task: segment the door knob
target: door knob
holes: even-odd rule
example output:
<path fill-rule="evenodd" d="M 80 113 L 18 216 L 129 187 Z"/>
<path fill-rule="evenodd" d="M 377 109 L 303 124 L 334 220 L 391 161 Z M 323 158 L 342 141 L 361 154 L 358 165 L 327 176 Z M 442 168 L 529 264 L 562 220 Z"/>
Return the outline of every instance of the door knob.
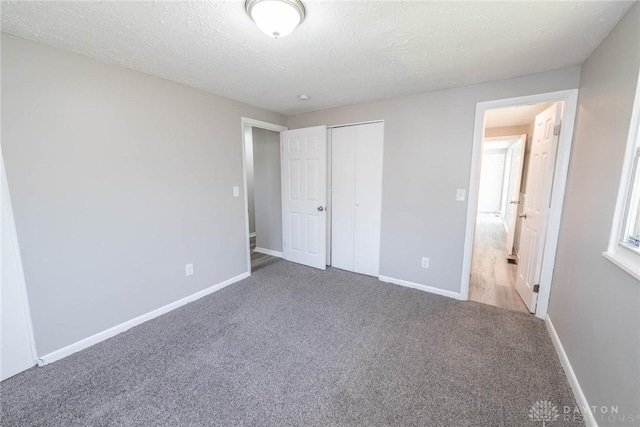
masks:
<path fill-rule="evenodd" d="M 518 200 L 514 200 L 510 201 L 510 204 L 518 204 L 516 205 L 522 204 L 522 202 Z"/>
<path fill-rule="evenodd" d="M 324 211 L 324 207 L 323 206 L 319 206 L 318 208 L 317 206 L 317 210 L 321 212 Z"/>
<path fill-rule="evenodd" d="M 524 214 L 519 214 L 518 217 L 521 218 L 525 219 L 527 218 L 527 214 L 526 213 Z"/>

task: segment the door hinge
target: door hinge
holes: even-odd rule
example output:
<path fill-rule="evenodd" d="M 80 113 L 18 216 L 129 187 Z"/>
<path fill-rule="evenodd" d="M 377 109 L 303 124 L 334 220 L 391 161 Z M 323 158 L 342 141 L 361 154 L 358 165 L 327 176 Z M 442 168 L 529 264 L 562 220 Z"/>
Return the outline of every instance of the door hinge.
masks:
<path fill-rule="evenodd" d="M 539 293 L 539 286 L 541 285 L 537 284 L 535 286 L 534 284 L 533 291 L 535 293 Z"/>
<path fill-rule="evenodd" d="M 554 127 L 554 135 L 559 135 L 560 133 L 561 125 L 559 124 Z"/>

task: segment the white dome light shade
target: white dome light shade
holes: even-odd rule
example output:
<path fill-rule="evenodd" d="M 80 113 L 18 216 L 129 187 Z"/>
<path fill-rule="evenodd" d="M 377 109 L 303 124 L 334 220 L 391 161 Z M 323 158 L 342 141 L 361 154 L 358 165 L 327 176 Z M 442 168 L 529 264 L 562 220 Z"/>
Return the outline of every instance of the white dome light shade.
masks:
<path fill-rule="evenodd" d="M 283 37 L 289 34 L 301 23 L 304 18 L 305 12 L 303 4 L 298 0 L 247 0 L 245 4 L 247 13 L 264 33 L 272 37 L 277 38 Z"/>

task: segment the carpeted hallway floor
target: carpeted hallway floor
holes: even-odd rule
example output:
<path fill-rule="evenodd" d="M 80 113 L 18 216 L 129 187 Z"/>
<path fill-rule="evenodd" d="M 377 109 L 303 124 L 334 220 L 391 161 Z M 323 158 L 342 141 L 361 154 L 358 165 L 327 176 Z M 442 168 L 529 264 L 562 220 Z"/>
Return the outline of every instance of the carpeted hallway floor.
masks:
<path fill-rule="evenodd" d="M 2 426 L 76 425 L 265 426 L 391 425 L 396 426 L 542 426 L 529 419 L 529 409 L 537 400 L 548 400 L 559 408 L 576 404 L 543 322 L 533 316 L 471 302 L 461 302 L 334 269 L 322 272 L 283 261 L 265 268 L 245 280 L 53 364 L 29 370 L 1 383 Z M 581 425 L 562 421 L 562 417 L 548 426 Z"/>

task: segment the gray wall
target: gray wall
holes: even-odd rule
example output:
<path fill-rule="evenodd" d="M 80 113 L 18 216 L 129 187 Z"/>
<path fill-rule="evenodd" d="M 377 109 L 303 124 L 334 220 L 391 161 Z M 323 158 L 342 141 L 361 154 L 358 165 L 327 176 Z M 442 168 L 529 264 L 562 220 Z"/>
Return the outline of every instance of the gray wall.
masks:
<path fill-rule="evenodd" d="M 385 119 L 385 140 L 381 237 L 381 255 L 380 274 L 455 292 L 460 291 L 467 203 L 455 201 L 456 188 L 468 188 L 469 183 L 475 109 L 478 102 L 579 87 L 580 67 L 451 89 L 378 101 L 290 116 L 287 123 L 291 129 L 317 125 L 330 125 Z M 420 263 L 423 256 L 430 257 L 430 269 L 421 268 Z"/>
<path fill-rule="evenodd" d="M 232 198 L 232 186 L 243 187 L 241 115 L 283 125 L 285 117 L 164 80 L 2 34 L 2 143 L 39 353 L 43 355 L 247 271 L 244 197 Z M 186 263 L 194 263 L 195 275 L 185 278 Z"/>
<path fill-rule="evenodd" d="M 580 87 L 579 110 L 571 162 L 549 313 L 588 401 L 592 405 L 618 405 L 620 414 L 640 415 L 640 282 L 600 255 L 607 247 L 629 129 L 632 107 L 638 76 L 640 60 L 640 6 L 636 4 L 583 65 Z M 600 420 L 600 426 L 609 424 Z M 640 418 L 633 424 L 640 425 Z"/>
<path fill-rule="evenodd" d="M 280 152 L 280 133 L 253 127 L 254 178 L 254 192 L 256 231 L 256 247 L 282 252 L 282 210 Z"/>

